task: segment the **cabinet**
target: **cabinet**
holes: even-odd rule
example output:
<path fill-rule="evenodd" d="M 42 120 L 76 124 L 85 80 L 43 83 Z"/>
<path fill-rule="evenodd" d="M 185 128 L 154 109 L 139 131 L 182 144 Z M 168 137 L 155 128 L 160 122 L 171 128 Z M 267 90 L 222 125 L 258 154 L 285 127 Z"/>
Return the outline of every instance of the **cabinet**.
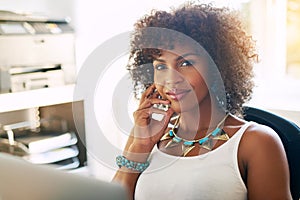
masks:
<path fill-rule="evenodd" d="M 83 99 L 73 97 L 76 78 L 75 49 L 75 33 L 73 29 L 69 24 L 69 20 L 29 14 L 21 14 L 8 11 L 0 11 L 0 130 L 0 151 L 7 152 L 20 156 L 27 160 L 36 164 L 56 164 L 60 169 L 75 163 L 79 166 L 84 166 L 86 162 L 84 114 Z M 74 107 L 77 113 L 75 121 L 73 113 Z M 74 162 L 65 162 L 67 159 Z"/>
<path fill-rule="evenodd" d="M 78 147 L 79 153 L 77 157 L 79 158 L 79 167 L 86 166 L 86 161 L 85 134 L 84 109 L 84 104 L 83 99 L 74 99 L 73 95 L 74 91 L 74 84 L 71 84 L 58 87 L 38 89 L 34 90 L 11 93 L 0 94 L 0 133 L 1 137 L 5 137 L 6 133 L 4 129 L 5 125 L 10 124 L 18 123 L 26 121 L 33 122 L 30 124 L 38 124 L 35 126 L 40 127 L 45 129 L 46 123 L 57 122 L 59 123 L 52 123 L 50 129 L 59 130 L 63 123 L 63 126 L 67 125 L 66 129 L 70 132 L 74 132 L 78 140 L 76 146 Z M 76 120 L 74 120 L 73 113 L 73 107 L 76 111 Z"/>

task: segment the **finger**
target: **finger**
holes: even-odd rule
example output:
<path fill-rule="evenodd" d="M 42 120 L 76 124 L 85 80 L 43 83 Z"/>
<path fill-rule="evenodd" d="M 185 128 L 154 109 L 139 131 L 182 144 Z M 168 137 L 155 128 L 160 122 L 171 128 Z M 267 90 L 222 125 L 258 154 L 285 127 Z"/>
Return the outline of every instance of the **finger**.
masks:
<path fill-rule="evenodd" d="M 148 125 L 150 121 L 150 120 L 161 121 L 166 117 L 164 116 L 168 116 L 168 114 L 167 112 L 160 109 L 154 108 L 155 107 L 151 107 L 149 108 L 141 109 L 134 112 L 133 115 L 136 124 L 137 124 L 141 126 Z"/>
<path fill-rule="evenodd" d="M 157 114 L 152 113 L 152 117 L 149 126 L 153 127 L 152 128 L 151 135 L 152 136 L 156 139 L 154 140 L 157 141 L 165 134 L 165 131 L 169 123 L 170 119 L 174 112 L 172 109 L 170 109 L 166 112 L 162 111 L 156 111 L 159 113 L 164 113 L 162 114 Z M 163 118 L 158 120 L 154 118 L 158 116 L 154 116 L 157 115 L 161 115 L 159 116 Z"/>
<path fill-rule="evenodd" d="M 166 112 L 166 116 L 168 121 L 170 121 L 170 119 L 173 115 L 175 112 L 172 108 L 169 108 Z"/>
<path fill-rule="evenodd" d="M 133 116 L 136 122 L 139 121 L 148 120 L 152 112 L 150 108 L 146 109 L 144 109 L 138 110 L 133 113 Z"/>
<path fill-rule="evenodd" d="M 155 90 L 152 95 L 152 98 L 155 98 L 162 99 L 162 97 L 160 93 L 156 90 Z"/>
<path fill-rule="evenodd" d="M 155 85 L 153 83 L 152 85 L 148 87 L 142 95 L 141 97 L 141 101 L 145 100 L 145 99 L 150 97 L 153 93 L 155 89 Z"/>
<path fill-rule="evenodd" d="M 164 111 L 164 110 L 152 107 L 148 108 L 147 108 L 136 110 L 134 113 L 134 118 L 136 119 L 140 118 L 141 119 L 148 119 L 151 115 L 151 118 L 153 114 L 162 115 L 167 115 L 166 111 Z M 161 121 L 160 119 L 159 121 Z"/>
<path fill-rule="evenodd" d="M 154 104 L 158 104 L 169 105 L 170 103 L 170 101 L 169 100 L 165 100 L 154 98 L 152 99 L 147 99 L 140 103 L 140 106 L 139 104 L 138 110 L 144 109 L 147 108 L 153 107 Z"/>
<path fill-rule="evenodd" d="M 153 117 L 153 113 L 157 113 L 155 117 L 160 117 L 157 115 L 161 115 L 163 116 L 162 119 L 156 121 L 158 121 L 162 124 L 161 125 L 163 128 L 164 129 L 166 128 L 170 120 L 170 119 L 174 113 L 173 109 L 170 108 L 169 110 L 165 111 L 159 110 L 152 113 L 152 119 Z M 155 118 L 154 120 L 156 120 Z"/>
<path fill-rule="evenodd" d="M 162 126 L 163 127 L 162 130 L 166 130 L 167 127 L 170 121 L 170 120 L 174 113 L 174 111 L 171 107 L 169 110 L 165 112 L 165 115 L 163 119 L 160 123 L 162 123 L 161 127 Z M 165 132 L 162 132 L 160 136 L 160 139 L 164 134 Z"/>

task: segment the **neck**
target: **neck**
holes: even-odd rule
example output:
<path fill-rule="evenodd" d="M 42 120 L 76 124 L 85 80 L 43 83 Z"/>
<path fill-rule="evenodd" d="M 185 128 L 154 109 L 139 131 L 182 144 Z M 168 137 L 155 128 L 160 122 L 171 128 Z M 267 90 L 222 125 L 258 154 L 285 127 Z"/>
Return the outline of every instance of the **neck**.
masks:
<path fill-rule="evenodd" d="M 182 112 L 180 117 L 178 134 L 189 138 L 202 137 L 206 135 L 208 133 L 214 130 L 225 116 L 226 115 L 224 111 L 220 110 L 214 103 L 213 105 L 209 99 L 209 102 L 204 103 L 203 101 L 199 107 L 200 108 L 192 109 L 186 112 Z"/>

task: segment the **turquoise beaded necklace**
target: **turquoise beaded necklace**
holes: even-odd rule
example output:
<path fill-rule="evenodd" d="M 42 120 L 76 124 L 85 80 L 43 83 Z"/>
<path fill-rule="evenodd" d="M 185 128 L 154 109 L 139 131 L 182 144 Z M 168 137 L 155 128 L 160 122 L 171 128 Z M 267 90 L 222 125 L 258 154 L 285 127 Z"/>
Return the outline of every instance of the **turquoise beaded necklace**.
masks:
<path fill-rule="evenodd" d="M 178 136 L 175 131 L 175 128 L 178 128 L 180 114 L 177 118 L 171 130 L 170 130 L 162 137 L 160 141 L 171 139 L 166 145 L 165 148 L 170 148 L 179 145 L 181 142 L 182 146 L 182 155 L 180 156 L 185 156 L 195 147 L 195 143 L 201 145 L 199 146 L 208 150 L 212 150 L 213 146 L 213 140 L 221 140 L 226 141 L 230 138 L 229 137 L 225 131 L 221 128 L 220 127 L 224 122 L 228 116 L 229 114 L 230 113 L 226 114 L 224 118 L 220 121 L 215 129 L 204 137 L 199 139 L 193 140 L 187 140 Z"/>

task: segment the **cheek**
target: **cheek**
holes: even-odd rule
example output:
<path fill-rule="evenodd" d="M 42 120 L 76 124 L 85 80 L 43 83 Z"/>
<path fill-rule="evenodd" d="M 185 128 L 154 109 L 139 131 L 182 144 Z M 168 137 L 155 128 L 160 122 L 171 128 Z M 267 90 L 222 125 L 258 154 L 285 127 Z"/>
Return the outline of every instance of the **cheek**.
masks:
<path fill-rule="evenodd" d="M 161 80 L 162 78 L 158 75 L 160 74 L 154 71 L 153 79 L 155 87 L 159 90 L 159 88 L 163 88 L 163 80 Z"/>
<path fill-rule="evenodd" d="M 156 84 L 155 82 L 155 86 L 158 92 L 163 98 L 164 100 L 165 96 L 163 90 L 164 87 L 160 84 Z"/>
<path fill-rule="evenodd" d="M 201 95 L 206 94 L 208 91 L 208 89 L 206 81 L 204 80 L 202 76 L 194 76 L 194 77 L 189 79 L 188 81 L 190 84 L 190 85 L 194 90 L 196 94 Z"/>
<path fill-rule="evenodd" d="M 157 86 L 162 85 L 164 84 L 164 80 L 165 78 L 164 73 L 161 72 L 157 73 L 159 72 L 154 72 L 154 82 Z"/>

